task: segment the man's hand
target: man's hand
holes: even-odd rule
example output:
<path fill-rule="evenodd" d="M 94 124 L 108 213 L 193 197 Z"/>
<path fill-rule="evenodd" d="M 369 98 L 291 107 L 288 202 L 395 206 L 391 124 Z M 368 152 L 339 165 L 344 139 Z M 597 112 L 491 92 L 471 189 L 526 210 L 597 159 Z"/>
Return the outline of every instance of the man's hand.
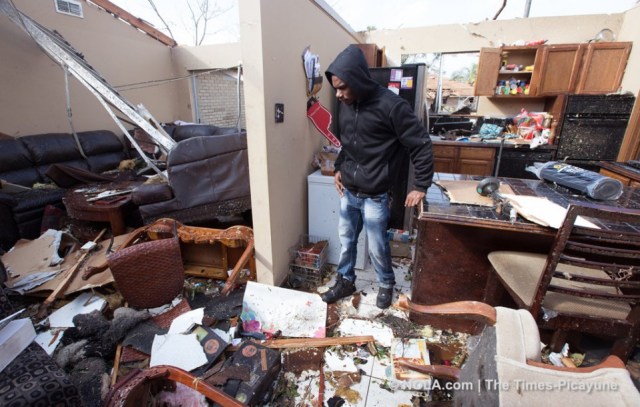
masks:
<path fill-rule="evenodd" d="M 417 205 L 424 199 L 425 195 L 425 193 L 420 191 L 414 190 L 407 195 L 405 202 L 405 207 L 412 207 Z"/>
<path fill-rule="evenodd" d="M 334 173 L 334 183 L 340 197 L 344 196 L 344 187 L 341 180 L 341 173 L 342 172 L 338 171 Z"/>

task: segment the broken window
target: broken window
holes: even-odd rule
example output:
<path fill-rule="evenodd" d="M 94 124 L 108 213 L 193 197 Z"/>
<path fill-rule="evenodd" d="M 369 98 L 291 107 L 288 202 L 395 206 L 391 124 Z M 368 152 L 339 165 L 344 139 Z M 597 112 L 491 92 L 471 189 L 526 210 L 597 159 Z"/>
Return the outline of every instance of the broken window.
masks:
<path fill-rule="evenodd" d="M 425 83 L 425 106 L 429 114 L 474 114 L 477 110 L 477 99 L 474 95 L 474 87 L 477 74 L 477 69 L 479 58 L 479 52 L 462 52 L 458 53 L 432 53 L 402 54 L 402 64 L 425 63 L 427 68 L 427 77 Z"/>

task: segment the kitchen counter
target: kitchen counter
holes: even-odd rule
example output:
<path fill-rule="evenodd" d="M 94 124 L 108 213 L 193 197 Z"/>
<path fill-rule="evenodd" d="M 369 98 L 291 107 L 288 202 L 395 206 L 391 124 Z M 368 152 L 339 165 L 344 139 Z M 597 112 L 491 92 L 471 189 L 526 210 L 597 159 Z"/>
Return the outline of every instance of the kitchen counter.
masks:
<path fill-rule="evenodd" d="M 534 175 L 525 169 L 537 162 L 546 162 L 554 160 L 556 145 L 544 145 L 531 149 L 529 144 L 504 144 L 501 156 L 500 154 L 500 142 L 462 141 L 437 141 L 432 140 L 435 170 L 437 172 L 485 176 L 494 175 L 496 166 L 500 165 L 498 175 L 503 177 L 535 179 Z"/>

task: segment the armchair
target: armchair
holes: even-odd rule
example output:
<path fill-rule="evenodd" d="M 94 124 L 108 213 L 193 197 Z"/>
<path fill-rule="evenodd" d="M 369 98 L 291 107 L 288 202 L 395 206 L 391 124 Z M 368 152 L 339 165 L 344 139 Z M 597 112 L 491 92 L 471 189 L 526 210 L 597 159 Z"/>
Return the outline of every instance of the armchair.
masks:
<path fill-rule="evenodd" d="M 186 224 L 208 221 L 220 216 L 245 213 L 251 209 L 246 131 L 240 133 L 187 137 L 178 142 L 168 155 L 167 166 L 168 184 L 158 185 L 143 185 L 136 189 L 132 196 L 134 202 L 139 206 L 139 210 L 144 222 L 149 223 L 160 218 L 172 218 Z"/>
<path fill-rule="evenodd" d="M 503 251 L 492 252 L 487 256 L 493 268 L 489 274 L 484 300 L 495 302 L 505 290 L 519 307 L 531 313 L 540 328 L 554 331 L 551 348 L 557 352 L 565 341 L 569 331 L 616 338 L 611 353 L 626 361 L 636 346 L 640 332 L 640 309 L 638 305 L 640 289 L 638 275 L 640 264 L 640 211 L 588 204 L 571 205 L 547 255 L 521 252 Z M 576 220 L 579 216 L 587 218 L 600 228 L 589 228 L 577 225 Z"/>
<path fill-rule="evenodd" d="M 477 345 L 461 369 L 449 366 L 427 365 L 418 365 L 408 362 L 399 362 L 402 367 L 428 374 L 439 378 L 456 381 L 453 404 L 457 406 L 553 406 L 576 405 L 601 406 L 636 406 L 640 404 L 640 395 L 622 361 L 617 356 L 610 356 L 596 366 L 573 368 L 558 367 L 541 363 L 540 338 L 536 322 L 528 311 L 497 307 L 474 301 L 467 301 L 429 306 L 414 304 L 405 296 L 401 296 L 398 307 L 411 312 L 469 318 L 487 323 Z"/>

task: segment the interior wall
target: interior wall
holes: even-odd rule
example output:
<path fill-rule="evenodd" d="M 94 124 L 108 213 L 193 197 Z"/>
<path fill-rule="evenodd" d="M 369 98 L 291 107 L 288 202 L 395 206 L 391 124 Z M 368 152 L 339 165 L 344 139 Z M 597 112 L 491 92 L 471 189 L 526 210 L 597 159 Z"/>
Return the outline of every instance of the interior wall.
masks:
<path fill-rule="evenodd" d="M 603 28 L 609 28 L 619 37 L 625 15 L 621 13 L 616 14 L 534 18 L 487 21 L 470 24 L 459 24 L 392 30 L 382 30 L 372 31 L 365 34 L 366 42 L 376 44 L 380 47 L 384 47 L 389 66 L 399 65 L 403 54 L 438 52 L 453 52 L 478 51 L 483 47 L 500 47 L 503 43 L 507 45 L 519 40 L 530 41 L 546 39 L 548 44 L 569 43 L 581 43 L 589 41 Z M 523 108 L 533 111 L 540 111 L 544 109 L 544 101 L 527 101 L 520 106 L 511 102 L 495 101 L 481 96 L 478 105 L 478 114 L 489 116 L 502 116 L 513 115 Z"/>
<path fill-rule="evenodd" d="M 18 9 L 48 29 L 57 31 L 113 86 L 132 84 L 174 78 L 176 74 L 171 59 L 171 49 L 95 6 L 82 1 L 84 19 L 55 12 L 54 2 L 50 0 L 12 0 Z M 69 132 L 70 128 L 67 119 L 63 70 L 39 48 L 37 44 L 20 28 L 5 16 L 0 14 L 0 83 L 3 89 L 0 93 L 0 132 L 15 136 L 53 132 Z M 188 120 L 191 116 L 188 87 L 180 88 L 182 82 L 170 82 L 165 84 L 152 84 L 133 90 L 119 90 L 120 94 L 133 105 L 143 104 L 158 121 Z M 109 129 L 121 135 L 120 130 L 93 95 L 74 78 L 70 76 L 70 94 L 74 128 L 78 131 L 101 129 Z"/>
<path fill-rule="evenodd" d="M 619 32 L 616 37 L 618 41 L 635 41 L 631 49 L 627 65 L 621 86 L 623 90 L 630 91 L 636 95 L 640 89 L 640 71 L 638 68 L 640 65 L 640 43 L 637 42 L 640 37 L 640 5 L 638 5 L 624 13 L 624 20 Z"/>
<path fill-rule="evenodd" d="M 295 244 L 301 234 L 307 233 L 307 175 L 312 172 L 312 155 L 327 143 L 306 116 L 306 103 L 305 78 L 301 56 L 306 46 L 320 58 L 322 73 L 339 52 L 356 39 L 318 6 L 313 0 L 240 0 L 240 29 L 244 75 L 245 103 L 249 149 L 253 221 L 255 237 L 258 282 L 279 285 L 286 277 L 288 270 L 288 249 Z M 326 80 L 319 95 L 321 103 L 331 109 L 332 91 Z M 274 123 L 274 103 L 284 103 L 284 123 Z"/>

